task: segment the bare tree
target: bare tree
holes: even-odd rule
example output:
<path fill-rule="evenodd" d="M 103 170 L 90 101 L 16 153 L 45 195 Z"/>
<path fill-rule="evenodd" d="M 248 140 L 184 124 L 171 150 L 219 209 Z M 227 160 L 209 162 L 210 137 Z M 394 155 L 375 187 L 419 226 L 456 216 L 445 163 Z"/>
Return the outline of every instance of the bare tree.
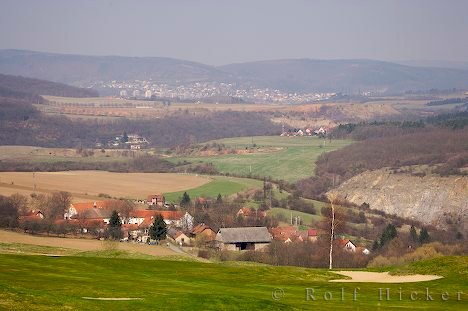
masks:
<path fill-rule="evenodd" d="M 333 267 L 333 242 L 335 231 L 335 215 L 334 202 L 334 198 L 332 198 L 331 203 L 331 228 L 330 243 L 329 262 L 329 269 L 331 270 Z"/>
<path fill-rule="evenodd" d="M 336 234 L 345 230 L 346 223 L 345 214 L 343 213 L 337 208 L 336 203 L 337 202 L 335 197 L 330 197 L 330 205 L 327 209 L 326 207 L 322 208 L 322 213 L 323 219 L 319 225 L 319 227 L 324 231 L 323 238 L 324 243 L 322 247 L 328 248 L 328 263 L 329 269 L 333 269 L 333 258 L 334 254 L 333 247 Z"/>
<path fill-rule="evenodd" d="M 65 212 L 69 207 L 71 203 L 71 195 L 69 192 L 62 191 L 58 192 L 55 192 L 47 198 L 46 206 L 45 204 L 46 210 L 46 216 L 51 219 L 63 218 Z"/>
<path fill-rule="evenodd" d="M 29 208 L 29 204 L 28 199 L 27 197 L 18 193 L 17 193 L 10 196 L 10 199 L 12 203 L 16 208 L 18 212 L 19 215 L 23 215 L 27 213 Z"/>

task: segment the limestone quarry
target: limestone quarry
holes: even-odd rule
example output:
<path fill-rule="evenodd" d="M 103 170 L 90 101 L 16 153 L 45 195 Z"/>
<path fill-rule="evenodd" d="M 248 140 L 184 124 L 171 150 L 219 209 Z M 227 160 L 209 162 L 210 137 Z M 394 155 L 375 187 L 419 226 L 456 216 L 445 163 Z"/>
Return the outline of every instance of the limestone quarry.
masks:
<path fill-rule="evenodd" d="M 454 223 L 462 232 L 468 229 L 468 176 L 457 176 L 441 177 L 435 175 L 420 177 L 405 173 L 394 173 L 389 168 L 372 171 L 367 171 L 348 180 L 335 189 L 331 190 L 327 194 L 329 198 L 334 197 L 345 200 L 358 205 L 368 203 L 371 209 L 379 210 L 387 213 L 433 225 L 445 228 Z"/>

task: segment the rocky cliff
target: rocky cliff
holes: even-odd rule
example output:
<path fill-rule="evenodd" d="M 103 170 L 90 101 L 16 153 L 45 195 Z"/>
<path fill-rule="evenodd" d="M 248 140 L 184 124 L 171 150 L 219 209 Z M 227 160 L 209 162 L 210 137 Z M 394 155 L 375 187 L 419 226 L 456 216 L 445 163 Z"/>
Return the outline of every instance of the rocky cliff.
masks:
<path fill-rule="evenodd" d="M 445 227 L 453 223 L 463 232 L 468 226 L 468 176 L 452 176 L 448 177 L 430 176 L 419 177 L 408 174 L 394 173 L 386 168 L 374 171 L 369 171 L 356 176 L 345 182 L 337 188 L 327 193 L 329 198 L 334 196 L 359 205 L 365 202 L 369 204 L 371 209 L 381 210 L 388 214 L 392 214 L 406 218 L 421 221 L 422 223 Z"/>

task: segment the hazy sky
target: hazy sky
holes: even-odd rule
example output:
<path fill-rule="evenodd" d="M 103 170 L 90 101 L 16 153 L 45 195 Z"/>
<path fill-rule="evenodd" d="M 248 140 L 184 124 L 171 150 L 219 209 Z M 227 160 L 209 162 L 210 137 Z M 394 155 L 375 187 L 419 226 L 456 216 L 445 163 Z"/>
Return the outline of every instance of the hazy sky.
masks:
<path fill-rule="evenodd" d="M 75 54 L 141 56 L 163 56 L 191 60 L 216 65 L 234 62 L 284 58 L 314 58 L 325 59 L 348 58 L 364 58 L 384 60 L 435 60 L 468 61 L 468 1 L 463 0 L 246 0 L 49 0 L 0 0 L 0 49 L 12 48 Z"/>

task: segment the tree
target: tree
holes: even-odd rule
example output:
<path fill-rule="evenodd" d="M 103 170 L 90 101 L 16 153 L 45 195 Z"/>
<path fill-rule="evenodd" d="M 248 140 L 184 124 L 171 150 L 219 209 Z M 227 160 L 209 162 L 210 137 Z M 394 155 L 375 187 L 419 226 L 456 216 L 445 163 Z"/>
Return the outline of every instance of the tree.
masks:
<path fill-rule="evenodd" d="M 121 230 L 121 226 L 122 224 L 119 216 L 117 211 L 113 210 L 109 223 L 108 233 L 110 238 L 116 240 L 122 238 L 123 234 Z"/>
<path fill-rule="evenodd" d="M 180 202 L 180 205 L 185 207 L 189 205 L 191 201 L 190 197 L 187 192 L 184 192 L 184 193 Z"/>
<path fill-rule="evenodd" d="M 324 244 L 328 244 L 323 246 L 328 249 L 328 265 L 329 269 L 333 269 L 333 247 L 335 236 L 338 232 L 343 232 L 346 227 L 346 218 L 344 214 L 338 211 L 335 207 L 336 198 L 332 197 L 330 200 L 330 206 L 322 208 L 322 214 L 323 218 L 319 225 L 319 227 L 325 232 L 322 236 Z"/>
<path fill-rule="evenodd" d="M 17 193 L 10 196 L 10 199 L 12 203 L 16 208 L 19 214 L 19 215 L 23 215 L 27 213 L 28 211 L 28 198 L 25 196 L 18 193 Z"/>
<path fill-rule="evenodd" d="M 52 219 L 59 219 L 57 218 L 63 219 L 65 211 L 68 209 L 71 203 L 71 195 L 69 192 L 61 191 L 59 192 L 55 192 L 47 198 L 45 206 L 46 210 L 45 211 L 47 218 Z"/>
<path fill-rule="evenodd" d="M 426 228 L 424 227 L 423 227 L 420 232 L 419 241 L 421 244 L 428 243 L 430 241 L 430 237 L 428 232 Z"/>
<path fill-rule="evenodd" d="M 223 203 L 223 200 L 221 194 L 218 194 L 216 201 L 216 204 L 219 205 Z"/>
<path fill-rule="evenodd" d="M 12 201 L 10 197 L 2 196 L 0 194 L 0 227 L 12 227 L 16 226 L 17 222 L 18 214 L 18 210 L 14 203 Z"/>
<path fill-rule="evenodd" d="M 382 247 L 390 241 L 394 239 L 397 235 L 397 231 L 394 225 L 389 223 L 382 233 L 380 239 L 380 244 L 379 242 L 380 247 Z"/>
<path fill-rule="evenodd" d="M 154 219 L 152 226 L 149 229 L 149 234 L 152 239 L 159 241 L 166 238 L 167 231 L 167 227 L 163 217 L 162 215 L 158 214 Z"/>
<path fill-rule="evenodd" d="M 410 242 L 413 244 L 418 242 L 419 240 L 419 238 L 415 228 L 413 224 L 410 229 Z"/>
<path fill-rule="evenodd" d="M 122 140 L 124 143 L 128 142 L 128 136 L 126 132 L 127 131 L 124 131 Z"/>
<path fill-rule="evenodd" d="M 112 209 L 117 211 L 122 217 L 128 218 L 135 207 L 133 203 L 129 200 L 119 199 L 121 200 L 113 200 L 111 204 Z"/>

